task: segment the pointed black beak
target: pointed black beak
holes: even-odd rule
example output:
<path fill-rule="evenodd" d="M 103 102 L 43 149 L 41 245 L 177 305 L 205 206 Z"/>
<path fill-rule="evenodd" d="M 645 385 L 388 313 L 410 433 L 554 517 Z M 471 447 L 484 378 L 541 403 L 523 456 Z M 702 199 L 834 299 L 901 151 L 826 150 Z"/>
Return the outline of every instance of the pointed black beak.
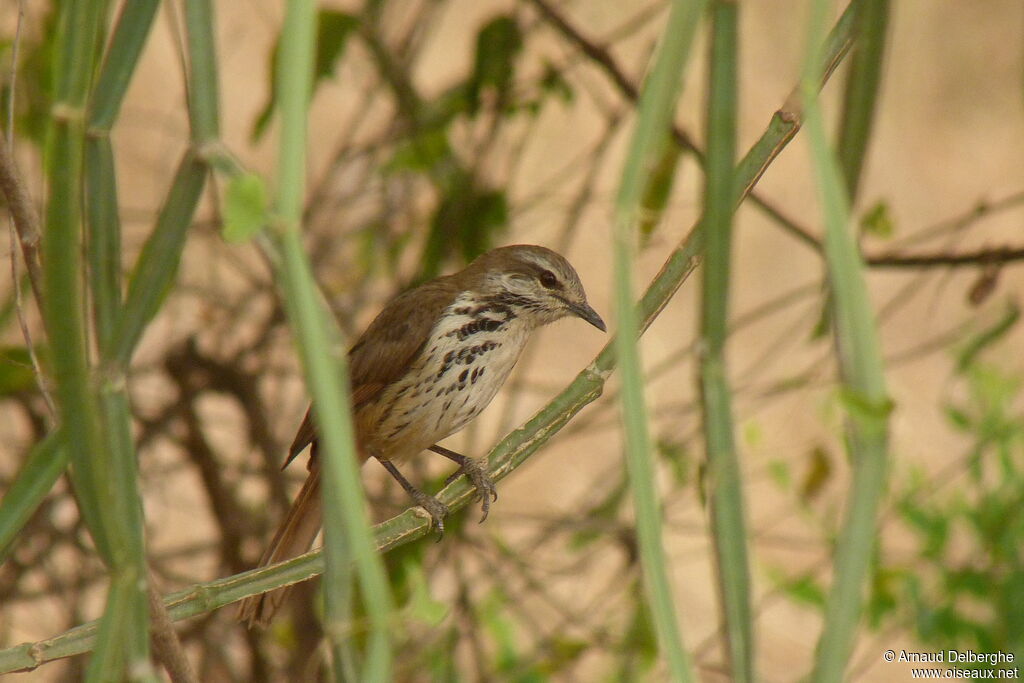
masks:
<path fill-rule="evenodd" d="M 585 302 L 579 303 L 570 303 L 569 308 L 575 315 L 584 320 L 603 332 L 606 332 L 606 325 L 599 315 L 590 305 Z"/>

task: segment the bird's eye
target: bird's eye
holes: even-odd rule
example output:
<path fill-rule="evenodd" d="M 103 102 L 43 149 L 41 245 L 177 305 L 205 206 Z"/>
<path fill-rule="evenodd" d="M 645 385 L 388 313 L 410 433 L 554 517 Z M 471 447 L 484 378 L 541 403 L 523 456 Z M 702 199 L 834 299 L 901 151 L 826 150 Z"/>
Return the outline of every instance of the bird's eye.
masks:
<path fill-rule="evenodd" d="M 556 288 L 558 285 L 558 279 L 550 270 L 544 270 L 539 276 L 539 281 L 545 288 L 552 289 Z"/>

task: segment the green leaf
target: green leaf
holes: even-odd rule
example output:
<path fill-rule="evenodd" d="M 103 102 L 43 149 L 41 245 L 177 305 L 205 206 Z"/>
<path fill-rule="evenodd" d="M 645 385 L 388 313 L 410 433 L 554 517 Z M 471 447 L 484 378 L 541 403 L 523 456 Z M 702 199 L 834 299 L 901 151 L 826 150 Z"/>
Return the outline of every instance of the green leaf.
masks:
<path fill-rule="evenodd" d="M 832 459 L 829 453 L 824 447 L 819 445 L 813 448 L 809 457 L 809 462 L 800 486 L 800 496 L 807 501 L 811 501 L 819 494 L 830 479 L 832 474 Z"/>
<path fill-rule="evenodd" d="M 838 393 L 840 402 L 851 418 L 867 421 L 888 418 L 895 406 L 891 400 L 873 401 L 862 392 L 846 387 L 841 387 Z"/>
<path fill-rule="evenodd" d="M 888 568 L 875 566 L 872 578 L 871 587 L 866 608 L 869 623 L 876 629 L 884 617 L 895 612 L 899 605 L 897 589 L 902 580 L 903 572 Z"/>
<path fill-rule="evenodd" d="M 822 301 L 820 313 L 811 331 L 810 340 L 815 341 L 823 339 L 831 332 L 834 315 L 833 306 L 831 298 L 826 287 Z"/>
<path fill-rule="evenodd" d="M 879 201 L 864 213 L 860 221 L 861 233 L 885 239 L 890 239 L 895 233 L 895 223 L 893 219 L 889 205 L 883 201 Z"/>
<path fill-rule="evenodd" d="M 647 177 L 641 200 L 641 216 L 638 228 L 642 245 L 646 245 L 649 241 L 659 223 L 669 199 L 674 182 L 680 154 L 680 147 L 666 136 L 662 153 L 656 164 Z"/>
<path fill-rule="evenodd" d="M 944 410 L 947 418 L 951 425 L 960 431 L 968 432 L 972 429 L 973 419 L 968 412 L 951 404 L 946 406 Z"/>
<path fill-rule="evenodd" d="M 575 93 L 570 83 L 566 80 L 561 71 L 556 68 L 550 61 L 545 60 L 544 72 L 539 83 L 542 91 L 546 94 L 554 95 L 566 103 L 571 103 L 574 99 Z"/>
<path fill-rule="evenodd" d="M 225 192 L 223 211 L 224 222 L 223 235 L 226 240 L 233 243 L 245 242 L 262 229 L 268 223 L 268 203 L 266 187 L 262 179 L 256 174 L 250 172 L 238 175 L 231 179 Z"/>
<path fill-rule="evenodd" d="M 689 484 L 690 475 L 689 471 L 692 459 L 684 443 L 666 438 L 661 438 L 656 443 L 656 449 L 659 456 L 667 461 L 677 484 L 682 488 Z"/>
<path fill-rule="evenodd" d="M 426 172 L 440 165 L 444 161 L 450 159 L 453 155 L 448 139 L 447 131 L 440 127 L 419 131 L 414 136 L 403 141 L 399 144 L 390 160 L 384 164 L 382 169 L 384 173 L 395 173 L 404 171 L 413 172 Z"/>
<path fill-rule="evenodd" d="M 431 230 L 424 249 L 420 278 L 425 279 L 436 276 L 446 258 L 459 252 L 465 261 L 470 261 L 494 246 L 495 238 L 508 223 L 508 205 L 506 196 L 502 191 L 479 187 L 474 184 L 474 179 L 465 174 L 455 182 L 438 207 L 431 221 Z"/>
<path fill-rule="evenodd" d="M 443 621 L 450 611 L 448 604 L 434 598 L 431 594 L 422 566 L 418 561 L 411 560 L 406 563 L 405 571 L 410 591 L 410 595 L 407 608 L 410 617 L 414 620 L 430 626 L 437 626 Z"/>
<path fill-rule="evenodd" d="M 28 392 L 34 392 L 37 388 L 30 355 L 27 347 L 15 346 L 9 347 L 0 347 L 0 396 L 8 396 Z"/>
<path fill-rule="evenodd" d="M 515 61 L 523 46 L 522 34 L 516 21 L 511 16 L 499 16 L 486 24 L 479 32 L 477 38 L 474 70 L 469 83 L 468 106 L 470 113 L 474 114 L 479 110 L 481 96 L 485 89 L 492 88 L 495 92 L 500 107 L 508 103 L 508 97 L 514 77 Z"/>
<path fill-rule="evenodd" d="M 1004 337 L 1020 319 L 1020 310 L 1014 301 L 1009 301 L 1006 306 L 1003 316 L 993 324 L 980 332 L 969 340 L 957 357 L 957 370 L 962 372 L 971 365 L 980 353 Z"/>
<path fill-rule="evenodd" d="M 658 653 L 657 634 L 654 627 L 653 619 L 646 601 L 637 600 L 623 643 L 631 654 L 638 654 L 649 663 L 654 661 Z M 633 590 L 635 595 L 642 594 L 643 589 L 639 582 L 634 581 Z"/>
<path fill-rule="evenodd" d="M 349 38 L 359 25 L 359 19 L 350 13 L 325 9 L 318 12 L 317 42 L 315 59 L 314 88 L 316 82 L 333 75 L 338 61 L 342 57 Z"/>
<path fill-rule="evenodd" d="M 318 12 L 317 40 L 312 95 L 321 81 L 333 75 L 337 64 L 342 57 L 349 38 L 359 25 L 359 18 L 346 12 L 325 9 Z M 254 142 L 261 138 L 269 124 L 275 110 L 279 83 L 276 64 L 280 41 L 278 40 L 271 51 L 268 64 L 270 86 L 267 100 L 254 122 L 250 137 Z"/>
<path fill-rule="evenodd" d="M 4 561 L 18 535 L 53 487 L 59 476 L 65 471 L 68 461 L 68 449 L 63 447 L 57 433 L 52 433 L 35 445 L 21 466 L 17 475 L 0 497 L 0 565 Z"/>
<path fill-rule="evenodd" d="M 771 577 L 781 591 L 791 599 L 798 603 L 817 608 L 823 608 L 825 604 L 825 590 L 819 579 L 812 574 L 808 573 L 793 577 L 786 576 L 781 570 L 770 570 Z"/>
<path fill-rule="evenodd" d="M 792 485 L 792 476 L 789 463 L 781 459 L 777 459 L 769 462 L 767 466 L 767 470 L 770 477 L 781 489 L 789 489 Z"/>

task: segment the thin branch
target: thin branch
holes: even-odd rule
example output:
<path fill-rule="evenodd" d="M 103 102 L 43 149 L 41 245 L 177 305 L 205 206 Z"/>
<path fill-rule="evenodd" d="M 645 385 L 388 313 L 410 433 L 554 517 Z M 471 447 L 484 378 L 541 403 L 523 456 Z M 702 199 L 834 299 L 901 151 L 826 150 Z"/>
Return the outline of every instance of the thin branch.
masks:
<path fill-rule="evenodd" d="M 628 77 L 607 48 L 594 42 L 586 36 L 546 0 L 529 0 L 555 29 L 578 47 L 580 51 L 598 65 L 625 98 L 635 103 L 639 97 L 639 89 Z M 800 241 L 820 252 L 821 247 L 811 231 L 785 215 L 782 211 L 758 193 L 751 191 L 748 196 L 750 200 Z M 693 154 L 703 167 L 705 160 L 704 152 L 684 128 L 674 124 L 672 128 L 672 137 L 680 147 Z M 822 80 L 826 81 L 849 47 L 849 38 L 827 66 Z M 791 96 L 784 108 L 792 111 L 793 121 L 799 127 L 800 114 L 795 103 Z"/>
<path fill-rule="evenodd" d="M 913 255 L 905 255 L 890 253 L 883 253 L 865 257 L 867 264 L 873 267 L 904 268 L 924 268 L 940 266 L 958 267 L 967 266 L 998 265 L 1024 260 L 1024 248 L 1007 246 L 984 249 L 962 253 L 945 253 Z"/>
<path fill-rule="evenodd" d="M 159 592 L 154 588 L 152 575 L 149 582 L 149 604 L 151 616 L 151 640 L 156 658 L 163 666 L 174 683 L 198 683 L 198 679 L 189 662 Z"/>
<path fill-rule="evenodd" d="M 41 239 L 40 220 L 27 189 L 18 171 L 12 150 L 4 138 L 0 135 L 0 189 L 6 199 L 8 208 L 13 221 L 29 276 L 30 284 L 37 302 L 42 302 L 42 274 L 39 253 Z"/>

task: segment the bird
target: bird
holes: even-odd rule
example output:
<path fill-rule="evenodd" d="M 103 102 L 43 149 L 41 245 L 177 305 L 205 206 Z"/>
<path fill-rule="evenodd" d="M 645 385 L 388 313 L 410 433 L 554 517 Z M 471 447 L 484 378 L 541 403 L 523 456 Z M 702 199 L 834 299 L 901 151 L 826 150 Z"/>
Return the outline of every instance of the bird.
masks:
<path fill-rule="evenodd" d="M 497 492 L 481 459 L 465 456 L 436 444 L 462 428 L 489 404 L 515 365 L 533 331 L 558 319 L 575 316 L 606 332 L 606 324 L 590 304 L 576 270 L 562 255 L 542 246 L 519 244 L 492 249 L 479 256 L 463 269 L 428 281 L 391 299 L 350 348 L 348 358 L 351 404 L 359 464 L 375 458 L 398 482 L 415 504 L 423 508 L 439 533 L 443 533 L 447 507 L 409 482 L 397 466 L 429 449 L 460 465 L 448 482 L 464 474 L 475 487 L 485 519 Z M 316 419 L 310 406 L 292 442 L 284 467 L 310 446 L 307 479 L 259 562 L 261 567 L 281 562 L 309 551 L 323 523 Z M 268 625 L 287 593 L 286 587 L 244 599 L 237 612 L 238 618 L 250 627 Z"/>

